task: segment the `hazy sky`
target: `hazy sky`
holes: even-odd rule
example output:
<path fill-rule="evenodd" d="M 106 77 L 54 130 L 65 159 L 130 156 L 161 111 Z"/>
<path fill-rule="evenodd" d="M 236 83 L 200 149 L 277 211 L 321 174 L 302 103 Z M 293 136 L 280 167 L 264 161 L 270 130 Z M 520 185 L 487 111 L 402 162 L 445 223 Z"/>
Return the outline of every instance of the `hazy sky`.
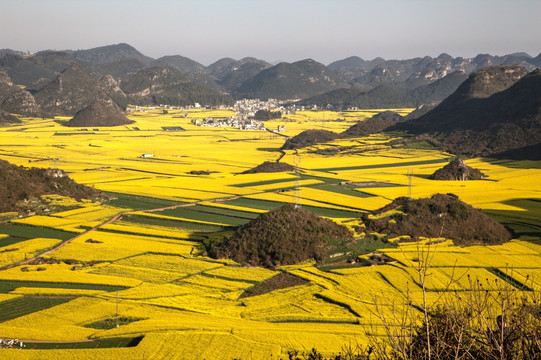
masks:
<path fill-rule="evenodd" d="M 354 55 L 368 60 L 378 56 L 388 59 L 404 59 L 428 55 L 434 57 L 444 52 L 452 56 L 472 57 L 480 53 L 502 55 L 517 52 L 526 52 L 535 57 L 541 52 L 541 0 L 238 0 L 47 0 L 0 0 L 0 48 L 34 52 L 47 49 L 85 49 L 124 42 L 130 44 L 145 55 L 155 58 L 167 55 L 182 55 L 206 65 L 224 57 L 240 58 L 250 56 L 270 61 L 282 60 L 290 62 L 310 58 L 325 64 Z"/>

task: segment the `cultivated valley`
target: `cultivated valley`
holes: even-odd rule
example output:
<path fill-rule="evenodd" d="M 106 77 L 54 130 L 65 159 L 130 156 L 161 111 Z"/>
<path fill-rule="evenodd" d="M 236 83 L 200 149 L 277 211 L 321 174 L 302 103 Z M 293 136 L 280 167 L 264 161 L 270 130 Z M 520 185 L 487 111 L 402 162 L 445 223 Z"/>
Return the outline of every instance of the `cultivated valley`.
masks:
<path fill-rule="evenodd" d="M 142 57 L 111 58 L 132 50 L 124 44 L 118 48 L 24 56 L 10 53 L 0 57 L 0 198 L 0 358 L 17 359 L 378 359 L 377 354 L 394 354 L 396 359 L 424 358 L 415 347 L 408 358 L 392 340 L 417 338 L 406 333 L 443 308 L 473 308 L 470 328 L 485 331 L 502 312 L 521 325 L 533 356 L 515 348 L 521 359 L 535 359 L 539 338 L 539 292 L 541 288 L 541 175 L 541 80 L 536 58 L 522 59 L 520 65 L 474 66 L 475 61 L 437 58 L 463 70 L 435 90 L 447 73 L 428 81 L 419 68 L 406 78 L 380 79 L 383 59 L 374 64 L 354 58 L 326 67 L 313 61 L 275 65 L 249 58 L 236 62 L 229 58 L 205 68 L 178 56 L 154 60 Z M 479 356 L 493 350 L 485 332 L 465 347 Z M 524 312 L 519 323 L 514 303 L 522 301 Z M 318 78 L 301 81 L 309 71 L 322 75 Z"/>

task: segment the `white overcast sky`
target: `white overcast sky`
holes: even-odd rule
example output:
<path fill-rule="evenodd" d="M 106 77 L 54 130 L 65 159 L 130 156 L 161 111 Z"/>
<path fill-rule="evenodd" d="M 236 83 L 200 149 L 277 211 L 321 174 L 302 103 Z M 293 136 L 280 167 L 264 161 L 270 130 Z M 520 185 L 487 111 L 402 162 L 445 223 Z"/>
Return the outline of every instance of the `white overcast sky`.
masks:
<path fill-rule="evenodd" d="M 522 51 L 536 57 L 541 51 L 541 0 L 254 0 L 28 0 L 0 0 L 0 47 L 33 52 L 49 49 L 85 49 L 124 42 L 130 44 L 145 55 L 155 58 L 167 55 L 182 55 L 206 65 L 224 57 L 241 58 L 250 56 L 269 61 L 281 60 L 290 62 L 311 58 L 325 64 L 351 56 L 357 56 L 369 60 L 379 56 L 388 59 L 404 59 L 426 56 L 435 57 L 444 52 L 456 57 L 472 57 L 482 52 L 498 56 Z"/>

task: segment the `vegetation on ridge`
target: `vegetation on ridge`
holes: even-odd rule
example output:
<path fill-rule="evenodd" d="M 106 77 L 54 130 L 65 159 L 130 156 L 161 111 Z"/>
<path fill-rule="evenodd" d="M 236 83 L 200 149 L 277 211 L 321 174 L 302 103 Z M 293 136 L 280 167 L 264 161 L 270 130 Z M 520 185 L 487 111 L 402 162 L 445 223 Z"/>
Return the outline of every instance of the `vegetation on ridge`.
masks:
<path fill-rule="evenodd" d="M 68 177 L 63 171 L 54 169 L 45 169 L 33 167 L 29 169 L 13 165 L 4 160 L 0 160 L 0 212 L 18 211 L 26 209 L 25 200 L 30 200 L 35 198 L 39 199 L 41 195 L 53 194 L 57 194 L 70 197 L 78 200 L 83 199 L 90 199 L 98 197 L 104 198 L 102 192 L 97 189 L 78 184 Z"/>
<path fill-rule="evenodd" d="M 455 245 L 488 244 L 501 244 L 511 239 L 511 233 L 502 225 L 473 207 L 459 200 L 457 196 L 452 194 L 435 194 L 429 198 L 413 199 L 405 197 L 400 197 L 384 207 L 367 214 L 363 218 L 367 233 L 375 233 L 385 235 L 388 239 L 408 235 L 412 241 L 420 237 L 452 239 Z"/>
<path fill-rule="evenodd" d="M 209 255 L 216 258 L 228 258 L 245 265 L 260 266 L 271 268 L 278 266 L 295 264 L 310 259 L 321 261 L 327 258 L 326 245 L 330 239 L 352 239 L 352 233 L 345 227 L 327 219 L 322 218 L 309 211 L 292 204 L 288 204 L 263 214 L 246 224 L 237 228 L 234 234 L 209 244 L 208 251 Z"/>

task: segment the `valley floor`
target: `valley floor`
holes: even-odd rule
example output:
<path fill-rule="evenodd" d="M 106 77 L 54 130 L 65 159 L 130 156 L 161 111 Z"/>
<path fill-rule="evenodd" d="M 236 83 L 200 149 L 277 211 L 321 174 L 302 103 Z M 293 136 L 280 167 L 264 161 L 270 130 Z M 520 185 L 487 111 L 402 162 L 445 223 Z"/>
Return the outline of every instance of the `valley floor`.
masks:
<path fill-rule="evenodd" d="M 0 349 L 0 357 L 15 359 L 250 359 L 287 358 L 288 350 L 309 351 L 314 347 L 326 355 L 337 354 L 348 344 L 367 344 L 369 336 L 383 336 L 384 332 L 380 316 L 392 316 L 392 304 L 422 304 L 423 293 L 416 268 L 419 256 L 428 252 L 432 257 L 425 293 L 431 303 L 450 290 L 472 291 L 472 279 L 481 281 L 487 290 L 497 292 L 503 285 L 528 294 L 541 289 L 541 162 L 499 160 L 484 158 L 469 159 L 467 163 L 488 176 L 478 181 L 435 181 L 427 178 L 453 156 L 422 143 L 406 146 L 388 144 L 405 134 L 386 134 L 336 141 L 282 154 L 283 136 L 269 131 L 244 131 L 232 128 L 204 128 L 193 125 L 191 119 L 228 116 L 226 111 L 174 111 L 164 114 L 159 111 L 131 115 L 132 125 L 110 128 L 66 128 L 60 124 L 68 119 L 28 119 L 16 126 L 0 128 L 0 158 L 21 166 L 58 167 L 79 183 L 95 187 L 116 198 L 105 204 L 51 196 L 50 202 L 70 206 L 64 211 L 18 218 L 0 225 L 0 333 L 0 338 L 24 340 L 24 350 Z M 337 244 L 331 255 L 336 263 L 321 267 L 311 263 L 269 269 L 242 267 L 230 260 L 216 260 L 204 256 L 204 242 L 283 204 L 292 202 L 353 229 L 358 237 L 356 245 Z M 391 244 L 362 237 L 360 216 L 367 211 L 378 209 L 400 196 L 427 197 L 436 193 L 451 193 L 514 230 L 514 239 L 505 245 L 457 247 L 451 241 Z M 293 136 L 306 129 L 315 128 L 341 132 L 359 120 L 372 116 L 376 110 L 338 113 L 303 112 L 289 118 L 264 122 L 269 130 L 286 124 L 285 136 Z M 308 283 L 252 297 L 241 297 L 244 291 L 284 271 L 304 279 Z M 379 266 L 350 266 L 344 261 L 367 249 L 391 256 L 396 262 Z M 299 167 L 299 172 L 240 174 L 266 161 L 275 161 L 283 155 L 280 161 Z"/>

